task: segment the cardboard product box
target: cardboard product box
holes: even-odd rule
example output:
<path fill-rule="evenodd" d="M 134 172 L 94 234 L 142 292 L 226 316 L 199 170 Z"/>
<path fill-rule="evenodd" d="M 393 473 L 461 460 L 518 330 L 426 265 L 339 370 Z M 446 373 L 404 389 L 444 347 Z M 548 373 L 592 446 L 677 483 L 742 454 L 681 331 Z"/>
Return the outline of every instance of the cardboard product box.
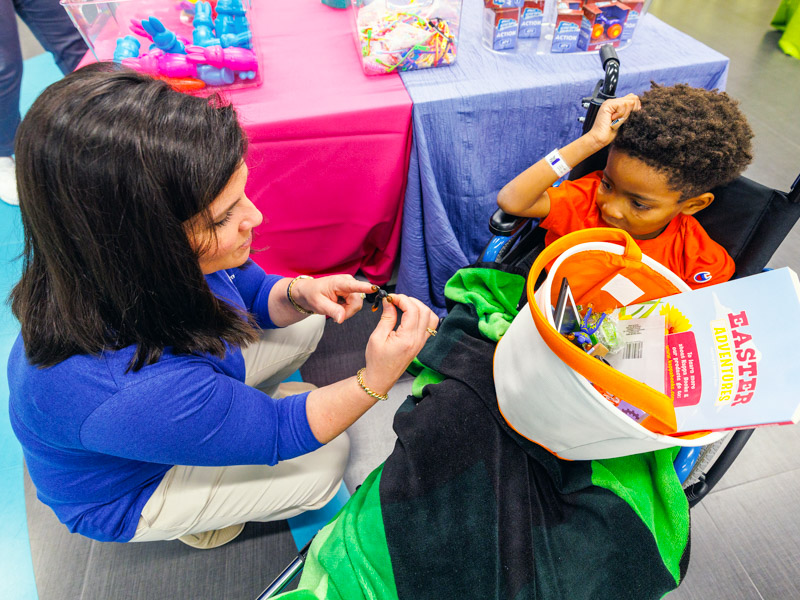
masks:
<path fill-rule="evenodd" d="M 643 17 L 646 12 L 646 2 L 642 1 L 630 1 L 626 0 L 625 4 L 629 6 L 630 10 L 620 40 L 623 44 L 630 40 L 640 19 Z"/>
<path fill-rule="evenodd" d="M 520 19 L 520 7 L 514 7 L 494 8 L 485 6 L 484 11 L 483 31 L 482 34 L 484 44 L 492 50 L 510 50 L 516 48 L 518 35 Z"/>
<path fill-rule="evenodd" d="M 524 0 L 484 0 L 484 4 L 485 8 L 497 9 L 501 9 L 520 8 L 523 4 Z"/>
<path fill-rule="evenodd" d="M 540 38 L 542 25 L 545 4 L 545 0 L 524 0 L 521 12 L 518 38 Z"/>
<path fill-rule="evenodd" d="M 601 46 L 610 44 L 616 47 L 620 46 L 628 15 L 631 7 L 617 0 L 599 1 L 587 0 L 584 5 L 579 37 L 577 44 L 578 50 L 591 51 L 596 50 Z"/>
<path fill-rule="evenodd" d="M 551 53 L 569 53 L 578 50 L 577 44 L 583 18 L 583 11 L 581 8 L 581 2 L 559 2 L 555 27 L 551 49 Z"/>

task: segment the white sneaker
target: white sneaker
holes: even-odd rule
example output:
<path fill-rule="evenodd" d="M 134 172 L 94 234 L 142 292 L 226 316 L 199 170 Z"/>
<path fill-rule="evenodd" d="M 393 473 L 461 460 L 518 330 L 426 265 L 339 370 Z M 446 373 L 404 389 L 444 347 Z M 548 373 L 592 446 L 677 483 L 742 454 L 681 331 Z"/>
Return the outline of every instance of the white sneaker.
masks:
<path fill-rule="evenodd" d="M 11 157 L 0 157 L 0 198 L 9 205 L 18 206 L 19 200 L 17 190 L 15 170 L 15 160 Z"/>

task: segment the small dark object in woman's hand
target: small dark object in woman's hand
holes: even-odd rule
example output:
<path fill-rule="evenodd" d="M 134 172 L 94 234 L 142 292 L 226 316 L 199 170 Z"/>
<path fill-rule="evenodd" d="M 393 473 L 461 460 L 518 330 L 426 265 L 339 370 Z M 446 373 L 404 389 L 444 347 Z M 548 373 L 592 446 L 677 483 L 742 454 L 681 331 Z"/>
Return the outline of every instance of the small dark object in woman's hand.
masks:
<path fill-rule="evenodd" d="M 372 303 L 371 311 L 376 312 L 380 305 L 383 298 L 390 298 L 386 291 L 377 286 L 372 287 L 376 290 L 372 293 L 366 295 L 366 299 Z"/>

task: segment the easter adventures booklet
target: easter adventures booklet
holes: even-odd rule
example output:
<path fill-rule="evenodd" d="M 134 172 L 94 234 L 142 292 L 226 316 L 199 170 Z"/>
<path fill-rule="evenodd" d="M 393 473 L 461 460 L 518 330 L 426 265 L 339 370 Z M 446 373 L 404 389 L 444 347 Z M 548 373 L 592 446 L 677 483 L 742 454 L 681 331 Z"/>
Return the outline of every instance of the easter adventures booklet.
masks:
<path fill-rule="evenodd" d="M 798 343 L 800 339 L 800 284 L 796 273 L 788 268 L 782 268 L 652 301 L 630 306 L 614 311 L 622 345 L 621 351 L 605 357 L 613 367 L 665 393 L 674 401 L 678 433 L 745 428 L 766 425 L 797 423 L 800 418 L 800 395 L 798 391 Z M 636 420 L 645 416 L 630 414 Z"/>

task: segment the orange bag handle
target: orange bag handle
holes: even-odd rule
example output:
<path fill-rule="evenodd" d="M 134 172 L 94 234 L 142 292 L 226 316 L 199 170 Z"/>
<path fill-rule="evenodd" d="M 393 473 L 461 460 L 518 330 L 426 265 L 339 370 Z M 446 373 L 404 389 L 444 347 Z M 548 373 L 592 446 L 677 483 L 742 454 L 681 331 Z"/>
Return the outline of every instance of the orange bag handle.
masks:
<path fill-rule="evenodd" d="M 549 323 L 534 298 L 535 284 L 544 268 L 565 251 L 579 244 L 591 242 L 612 242 L 625 246 L 624 256 L 632 261 L 641 262 L 642 252 L 631 236 L 623 230 L 608 228 L 590 228 L 565 235 L 548 246 L 539 254 L 532 267 L 528 278 L 527 289 L 529 304 L 536 327 L 546 344 L 564 363 L 596 385 L 649 414 L 641 424 L 652 432 L 663 434 L 671 434 L 677 431 L 675 412 L 671 399 L 666 395 L 594 358 L 570 342 Z"/>

